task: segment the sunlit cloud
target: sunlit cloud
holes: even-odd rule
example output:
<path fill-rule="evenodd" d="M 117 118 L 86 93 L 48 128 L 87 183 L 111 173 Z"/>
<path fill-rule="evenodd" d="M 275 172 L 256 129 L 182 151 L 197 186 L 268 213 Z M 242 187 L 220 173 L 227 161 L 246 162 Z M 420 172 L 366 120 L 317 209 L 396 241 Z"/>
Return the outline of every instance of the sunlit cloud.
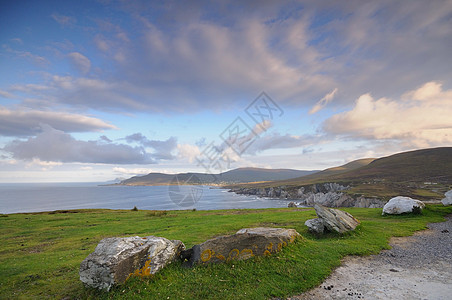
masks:
<path fill-rule="evenodd" d="M 364 94 L 357 99 L 352 110 L 335 115 L 326 120 L 323 127 L 328 134 L 341 135 L 351 138 L 374 140 L 395 140 L 416 147 L 427 147 L 445 144 L 452 144 L 452 90 L 442 90 L 441 84 L 434 82 L 428 82 L 422 86 L 403 95 L 401 100 L 397 100 L 386 98 L 375 99 L 369 94 Z"/>

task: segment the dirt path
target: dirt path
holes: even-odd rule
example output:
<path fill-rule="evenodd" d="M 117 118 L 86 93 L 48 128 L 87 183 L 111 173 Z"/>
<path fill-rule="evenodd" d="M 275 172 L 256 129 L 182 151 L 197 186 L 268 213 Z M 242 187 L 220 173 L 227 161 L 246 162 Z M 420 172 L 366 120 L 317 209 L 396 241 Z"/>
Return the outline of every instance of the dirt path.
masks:
<path fill-rule="evenodd" d="M 342 261 L 342 265 L 338 268 L 318 287 L 301 295 L 288 298 L 292 300 L 299 299 L 433 299 L 452 299 L 452 215 L 448 215 L 446 222 L 428 224 L 429 229 L 415 233 L 412 237 L 393 238 L 390 243 L 393 248 L 389 250 L 384 250 L 380 254 L 367 257 L 347 257 Z"/>

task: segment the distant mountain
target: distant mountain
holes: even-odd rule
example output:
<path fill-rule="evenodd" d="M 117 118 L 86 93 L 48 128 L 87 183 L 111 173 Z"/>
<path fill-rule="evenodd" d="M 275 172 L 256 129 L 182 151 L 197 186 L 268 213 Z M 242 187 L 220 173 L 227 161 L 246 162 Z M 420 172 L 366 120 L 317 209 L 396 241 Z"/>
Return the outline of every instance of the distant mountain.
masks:
<path fill-rule="evenodd" d="M 377 196 L 386 199 L 398 195 L 402 195 L 425 199 L 439 198 L 443 197 L 443 193 L 452 187 L 452 147 L 440 147 L 400 153 L 377 159 L 360 159 L 339 167 L 331 168 L 309 175 L 286 180 L 252 184 L 243 184 L 229 187 L 251 188 L 272 187 L 280 187 L 293 188 L 320 183 L 333 182 L 351 186 L 347 193 L 356 195 Z"/>
<path fill-rule="evenodd" d="M 240 168 L 217 174 L 197 173 L 184 173 L 174 174 L 152 173 L 142 176 L 135 176 L 120 182 L 119 185 L 129 185 L 133 186 L 144 185 L 159 185 L 182 184 L 230 184 L 245 183 L 269 181 L 284 180 L 312 174 L 319 171 L 308 171 L 288 169 L 275 169 L 253 168 Z"/>

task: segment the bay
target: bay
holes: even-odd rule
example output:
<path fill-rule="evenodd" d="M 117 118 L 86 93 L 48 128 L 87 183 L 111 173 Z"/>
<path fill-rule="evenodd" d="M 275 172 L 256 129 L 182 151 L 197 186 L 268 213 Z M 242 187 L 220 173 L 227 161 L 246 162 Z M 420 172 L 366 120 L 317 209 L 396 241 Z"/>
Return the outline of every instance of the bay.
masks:
<path fill-rule="evenodd" d="M 213 188 L 209 186 L 101 186 L 97 183 L 34 183 L 32 184 L 0 184 L 0 213 L 5 214 L 9 213 L 32 212 L 77 209 L 99 208 L 110 209 L 132 209 L 135 205 L 138 209 L 149 210 L 179 210 L 190 209 L 205 210 L 259 208 L 271 208 L 286 207 L 291 200 L 271 199 L 234 194 L 224 189 Z"/>

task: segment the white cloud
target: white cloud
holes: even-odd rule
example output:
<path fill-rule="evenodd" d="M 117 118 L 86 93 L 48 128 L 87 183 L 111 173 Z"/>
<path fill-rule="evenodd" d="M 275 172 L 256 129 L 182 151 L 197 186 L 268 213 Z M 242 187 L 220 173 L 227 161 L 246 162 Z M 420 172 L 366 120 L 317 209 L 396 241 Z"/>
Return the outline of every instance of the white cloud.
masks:
<path fill-rule="evenodd" d="M 58 14 L 59 13 L 55 13 L 50 16 L 56 21 L 56 22 L 63 26 L 71 26 L 75 25 L 76 21 L 77 21 L 75 17 Z"/>
<path fill-rule="evenodd" d="M 319 111 L 325 107 L 328 103 L 332 101 L 336 94 L 338 90 L 336 87 L 334 90 L 327 94 L 320 100 L 316 103 L 314 107 L 309 111 L 309 114 L 313 114 Z"/>
<path fill-rule="evenodd" d="M 6 91 L 0 89 L 0 97 L 12 99 L 13 98 L 15 98 L 14 95 Z"/>
<path fill-rule="evenodd" d="M 33 135 L 41 130 L 41 126 L 46 124 L 56 129 L 68 132 L 77 132 L 98 131 L 106 129 L 117 129 L 117 127 L 100 119 L 79 114 L 75 114 L 63 112 L 48 111 L 30 110 L 23 109 L 19 110 L 13 110 L 0 106 L 0 134 L 7 136 L 26 136 Z"/>
<path fill-rule="evenodd" d="M 193 163 L 194 162 L 196 157 L 200 155 L 201 151 L 200 150 L 197 146 L 188 144 L 178 144 L 177 147 L 178 153 L 178 157 L 182 159 L 187 159 L 189 163 Z"/>
<path fill-rule="evenodd" d="M 452 144 L 452 90 L 442 90 L 441 84 L 434 82 L 428 82 L 419 88 L 404 94 L 401 101 L 385 98 L 375 99 L 369 94 L 365 94 L 358 98 L 352 110 L 332 116 L 323 125 L 324 130 L 331 134 L 337 134 L 357 139 L 382 140 L 392 140 L 416 147 L 428 147 L 441 145 Z"/>
<path fill-rule="evenodd" d="M 76 68 L 83 74 L 85 74 L 89 72 L 91 67 L 91 62 L 87 57 L 82 54 L 78 52 L 72 52 L 68 54 L 68 56 Z"/>
<path fill-rule="evenodd" d="M 63 164 L 61 162 L 51 161 L 41 161 L 41 160 L 37 158 L 33 158 L 30 163 L 29 161 L 26 166 L 28 167 L 35 166 L 39 166 L 44 167 L 41 169 L 45 171 L 56 166 L 59 166 Z"/>
<path fill-rule="evenodd" d="M 114 167 L 113 170 L 116 174 L 121 175 L 144 175 L 153 172 L 153 170 L 148 168 L 128 168 L 118 167 Z"/>

